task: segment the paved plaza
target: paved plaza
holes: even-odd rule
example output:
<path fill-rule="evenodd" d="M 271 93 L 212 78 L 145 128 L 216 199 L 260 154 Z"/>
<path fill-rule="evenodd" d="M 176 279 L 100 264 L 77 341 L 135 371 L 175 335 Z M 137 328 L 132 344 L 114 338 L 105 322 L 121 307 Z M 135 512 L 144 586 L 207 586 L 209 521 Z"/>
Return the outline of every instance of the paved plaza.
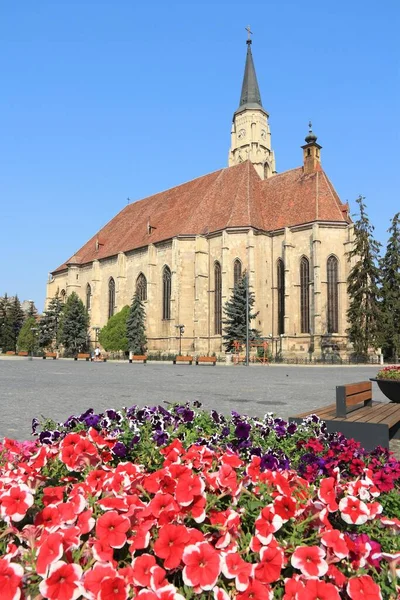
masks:
<path fill-rule="evenodd" d="M 18 439 L 29 439 L 31 419 L 42 415 L 57 420 L 64 420 L 72 414 L 82 412 L 90 406 L 99 411 L 109 407 L 115 407 L 173 402 L 200 401 L 205 409 L 215 409 L 227 414 L 233 410 L 256 417 L 271 411 L 282 418 L 335 401 L 335 385 L 365 380 L 376 375 L 377 366 L 367 367 L 299 367 L 283 365 L 263 366 L 191 366 L 162 363 L 134 364 L 123 362 L 92 363 L 63 360 L 52 361 L 2 358 L 0 362 L 0 401 L 1 405 L 0 438 L 6 436 Z M 374 383 L 373 389 L 374 399 L 386 401 Z"/>

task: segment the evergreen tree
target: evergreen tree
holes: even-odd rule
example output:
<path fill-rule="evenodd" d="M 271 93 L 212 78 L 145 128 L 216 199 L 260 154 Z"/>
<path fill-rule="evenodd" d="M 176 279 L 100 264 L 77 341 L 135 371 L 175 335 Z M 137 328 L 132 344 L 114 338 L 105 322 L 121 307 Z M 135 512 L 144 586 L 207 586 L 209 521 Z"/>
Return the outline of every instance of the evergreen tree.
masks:
<path fill-rule="evenodd" d="M 12 324 L 10 318 L 10 300 L 5 292 L 4 297 L 0 298 L 0 347 L 3 353 L 13 349 L 13 335 Z"/>
<path fill-rule="evenodd" d="M 353 344 L 355 355 L 367 357 L 369 348 L 378 348 L 380 340 L 381 314 L 379 299 L 379 276 L 378 261 L 380 244 L 373 237 L 374 228 L 370 223 L 367 215 L 364 197 L 360 196 L 356 200 L 359 206 L 359 217 L 354 226 L 354 234 L 355 238 L 353 248 L 349 254 L 349 261 L 354 257 L 356 261 L 350 272 L 348 279 L 348 291 L 350 302 L 347 314 L 349 325 L 348 331 L 349 339 Z"/>
<path fill-rule="evenodd" d="M 126 323 L 128 343 L 129 350 L 135 355 L 144 355 L 147 340 L 145 328 L 145 321 L 146 317 L 144 305 L 136 293 L 133 298 Z"/>
<path fill-rule="evenodd" d="M 66 350 L 74 355 L 81 351 L 85 350 L 88 344 L 88 337 L 89 317 L 86 309 L 83 303 L 74 291 L 72 292 L 65 305 L 61 323 L 60 341 Z"/>
<path fill-rule="evenodd" d="M 32 317 L 36 318 L 38 314 L 38 312 L 33 301 L 30 301 L 28 310 L 26 312 L 26 318 L 28 318 Z"/>
<path fill-rule="evenodd" d="M 37 325 L 35 317 L 28 317 L 25 321 L 19 333 L 17 342 L 17 346 L 19 351 L 23 351 L 32 352 L 36 349 L 38 340 L 36 334 Z"/>
<path fill-rule="evenodd" d="M 50 301 L 47 309 L 42 316 L 39 323 L 39 345 L 43 348 L 48 348 L 54 345 L 57 349 L 59 344 L 60 330 L 60 325 L 64 308 L 64 306 L 57 293 L 56 296 Z"/>
<path fill-rule="evenodd" d="M 17 342 L 18 336 L 23 324 L 25 319 L 25 315 L 18 297 L 17 294 L 10 302 L 8 312 L 9 327 L 11 331 L 11 348 L 7 348 L 10 350 L 16 351 L 17 347 Z"/>
<path fill-rule="evenodd" d="M 397 360 L 400 355 L 400 211 L 392 219 L 391 226 L 388 231 L 390 234 L 385 255 L 382 259 L 380 264 L 381 268 L 383 329 L 383 334 L 382 347 L 385 355 L 389 358 L 393 358 Z"/>
<path fill-rule="evenodd" d="M 114 352 L 121 351 L 128 352 L 128 344 L 126 323 L 129 312 L 129 306 L 125 306 L 124 308 L 109 319 L 107 325 L 102 328 L 99 333 L 99 341 L 105 350 Z"/>
<path fill-rule="evenodd" d="M 226 302 L 224 309 L 226 317 L 223 322 L 225 326 L 223 338 L 225 347 L 227 352 L 234 350 L 234 341 L 236 340 L 242 343 L 246 343 L 246 281 L 247 275 L 244 273 L 235 287 L 230 300 Z M 253 340 L 260 337 L 260 332 L 255 329 L 250 328 L 250 322 L 259 314 L 250 312 L 255 302 L 255 293 L 249 290 L 249 314 L 248 318 L 249 324 L 249 339 Z"/>

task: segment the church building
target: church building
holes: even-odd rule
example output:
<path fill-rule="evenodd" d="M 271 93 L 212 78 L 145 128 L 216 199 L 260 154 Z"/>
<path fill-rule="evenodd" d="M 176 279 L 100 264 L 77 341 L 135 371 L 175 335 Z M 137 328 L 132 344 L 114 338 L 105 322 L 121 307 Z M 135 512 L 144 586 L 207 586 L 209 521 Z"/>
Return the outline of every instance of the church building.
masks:
<path fill-rule="evenodd" d="M 322 148 L 311 128 L 302 147 L 302 165 L 279 174 L 276 167 L 267 112 L 262 103 L 252 55 L 251 42 L 248 38 L 244 76 L 239 105 L 233 116 L 228 166 L 126 206 L 75 254 L 51 273 L 47 287 L 47 302 L 58 293 L 65 299 L 73 290 L 82 299 L 90 315 L 91 335 L 93 342 L 95 329 L 103 327 L 111 316 L 130 303 L 136 290 L 145 304 L 148 351 L 178 352 L 179 346 L 179 325 L 185 325 L 181 352 L 202 355 L 224 352 L 222 336 L 225 303 L 231 296 L 234 286 L 244 271 L 248 272 L 250 289 L 255 293 L 255 310 L 259 314 L 251 324 L 270 340 L 270 351 L 290 357 L 320 356 L 328 347 L 339 351 L 342 356 L 348 352 L 346 311 L 348 307 L 347 278 L 351 267 L 347 257 L 353 243 L 353 226 L 348 213 L 348 205 L 342 203 L 321 165 Z"/>

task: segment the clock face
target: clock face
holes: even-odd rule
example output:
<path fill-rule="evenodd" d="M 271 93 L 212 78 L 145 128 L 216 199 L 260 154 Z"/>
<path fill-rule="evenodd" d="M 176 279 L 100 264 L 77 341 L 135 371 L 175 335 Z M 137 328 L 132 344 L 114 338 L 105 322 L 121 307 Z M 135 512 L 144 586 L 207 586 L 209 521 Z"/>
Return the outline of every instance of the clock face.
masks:
<path fill-rule="evenodd" d="M 240 129 L 238 133 L 238 139 L 241 139 L 245 137 L 246 133 L 245 129 Z"/>
<path fill-rule="evenodd" d="M 267 136 L 266 132 L 265 130 L 261 130 L 261 138 L 265 140 Z"/>

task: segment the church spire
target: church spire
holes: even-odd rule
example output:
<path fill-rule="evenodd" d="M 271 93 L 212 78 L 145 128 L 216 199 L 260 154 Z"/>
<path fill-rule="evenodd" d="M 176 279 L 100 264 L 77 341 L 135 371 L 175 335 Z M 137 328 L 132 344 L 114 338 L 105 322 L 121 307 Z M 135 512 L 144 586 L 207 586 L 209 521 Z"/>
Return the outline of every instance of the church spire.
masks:
<path fill-rule="evenodd" d="M 246 42 L 247 46 L 247 51 L 244 75 L 238 111 L 237 112 L 249 108 L 263 108 L 254 64 L 251 48 L 252 41 L 250 37 L 251 33 L 249 25 L 246 29 L 248 32 L 248 38 Z"/>
<path fill-rule="evenodd" d="M 276 173 L 274 153 L 271 146 L 271 137 L 268 119 L 268 114 L 262 105 L 260 92 L 257 80 L 251 48 L 252 41 L 250 27 L 245 27 L 248 33 L 246 61 L 241 93 L 239 107 L 234 113 L 231 134 L 231 145 L 229 155 L 229 167 L 247 160 L 252 162 L 261 179 L 265 179 Z"/>

